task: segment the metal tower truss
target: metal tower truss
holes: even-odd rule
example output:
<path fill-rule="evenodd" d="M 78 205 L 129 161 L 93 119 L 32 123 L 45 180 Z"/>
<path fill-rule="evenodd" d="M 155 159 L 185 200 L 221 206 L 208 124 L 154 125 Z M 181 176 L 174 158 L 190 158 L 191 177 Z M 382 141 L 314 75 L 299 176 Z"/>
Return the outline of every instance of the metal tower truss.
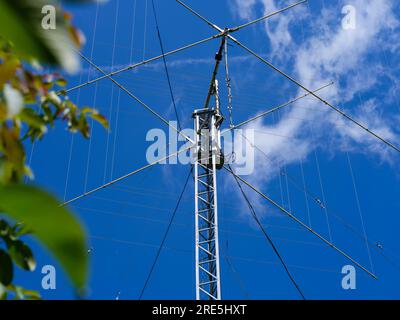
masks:
<path fill-rule="evenodd" d="M 196 135 L 195 146 L 195 222 L 195 252 L 196 274 L 196 300 L 221 300 L 221 295 L 219 253 L 218 230 L 217 180 L 216 171 L 222 167 L 223 163 L 220 146 L 220 126 L 223 119 L 217 109 L 203 109 L 195 111 L 193 115 Z"/>

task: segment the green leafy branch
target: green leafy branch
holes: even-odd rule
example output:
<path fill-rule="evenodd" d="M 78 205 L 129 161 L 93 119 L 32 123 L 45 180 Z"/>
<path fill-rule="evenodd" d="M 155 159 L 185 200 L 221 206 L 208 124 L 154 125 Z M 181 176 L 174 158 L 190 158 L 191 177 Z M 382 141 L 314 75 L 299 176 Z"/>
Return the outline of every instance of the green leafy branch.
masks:
<path fill-rule="evenodd" d="M 85 139 L 90 136 L 89 119 L 93 119 L 108 129 L 108 121 L 96 109 L 88 107 L 80 108 L 69 99 L 65 92 L 66 80 L 58 73 L 44 73 L 40 63 L 56 67 L 60 66 L 71 73 L 78 64 L 78 58 L 73 48 L 80 48 L 84 38 L 78 29 L 73 26 L 71 15 L 61 10 L 58 3 L 53 3 L 57 8 L 57 28 L 53 30 L 46 30 L 41 27 L 42 7 L 52 1 L 9 0 L 0 2 L 0 299 L 36 299 L 40 298 L 38 293 L 13 284 L 15 266 L 27 271 L 34 271 L 36 264 L 33 252 L 21 238 L 30 234 L 36 237 L 55 257 L 67 273 L 77 289 L 83 288 L 86 282 L 88 262 L 84 229 L 69 210 L 61 207 L 55 197 L 37 187 L 22 184 L 23 178 L 27 176 L 33 179 L 33 175 L 26 163 L 25 140 L 33 142 L 40 140 L 59 122 L 64 122 L 68 131 L 73 134 L 80 133 Z"/>

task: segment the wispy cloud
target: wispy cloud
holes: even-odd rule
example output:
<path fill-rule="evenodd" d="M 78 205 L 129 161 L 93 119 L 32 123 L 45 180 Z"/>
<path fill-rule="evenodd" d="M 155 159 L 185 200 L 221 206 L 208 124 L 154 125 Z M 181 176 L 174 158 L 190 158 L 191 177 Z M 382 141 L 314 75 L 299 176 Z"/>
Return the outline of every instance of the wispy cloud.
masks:
<path fill-rule="evenodd" d="M 179 68 L 199 66 L 205 65 L 208 66 L 214 62 L 213 58 L 191 58 L 175 59 L 167 58 L 167 64 L 169 68 Z M 98 67 L 105 72 L 109 73 L 117 70 L 121 70 L 126 68 L 134 64 L 140 62 L 138 61 L 134 63 L 114 65 L 115 66 L 107 65 L 103 65 Z M 161 59 L 160 60 L 149 63 L 139 67 L 140 68 L 144 68 L 163 71 L 164 69 L 164 65 Z M 241 55 L 237 56 L 234 56 L 230 58 L 231 63 L 242 63 L 252 59 L 252 56 L 248 55 Z M 81 71 L 82 73 L 86 74 L 90 73 L 93 78 L 103 74 L 93 68 L 82 68 Z M 132 72 L 134 72 L 138 69 L 132 69 Z"/>
<path fill-rule="evenodd" d="M 290 13 L 283 13 L 266 22 L 265 27 L 266 40 L 269 41 L 271 52 L 269 59 L 279 63 L 282 68 L 287 70 L 305 86 L 312 89 L 333 80 L 337 83 L 321 94 L 324 98 L 346 110 L 351 115 L 379 134 L 395 143 L 400 144 L 399 133 L 396 129 L 398 122 L 393 114 L 395 107 L 385 103 L 385 95 L 381 94 L 374 98 L 362 99 L 359 94 L 374 89 L 387 74 L 380 61 L 373 56 L 383 48 L 392 52 L 398 51 L 399 22 L 394 13 L 395 1 L 353 0 L 345 3 L 334 4 L 321 10 L 317 17 L 314 11 L 311 19 L 306 7 L 300 10 L 295 9 Z M 315 148 L 320 147 L 329 152 L 344 151 L 363 152 L 376 155 L 383 161 L 393 161 L 394 153 L 380 142 L 338 115 L 317 100 L 308 99 L 301 101 L 283 115 L 280 121 L 273 125 L 267 125 L 261 121 L 250 125 L 257 130 L 273 132 L 292 137 L 294 139 L 280 139 L 275 136 L 256 135 L 256 145 L 271 158 L 286 165 L 298 162 L 308 156 Z M 258 14 L 270 12 L 287 5 L 289 1 L 281 1 L 269 0 L 235 0 L 235 6 L 240 17 L 246 19 L 256 16 L 260 4 L 263 11 Z M 254 183 L 263 184 L 277 173 L 276 167 L 262 159 L 263 155 L 258 154 L 257 169 L 264 174 L 254 174 L 251 179 Z M 342 15 L 341 10 L 343 4 L 352 4 L 356 10 L 356 26 L 354 30 L 344 29 L 341 23 Z M 294 33 L 299 39 L 299 28 L 306 28 L 307 33 L 300 32 L 300 39 L 294 40 Z"/>

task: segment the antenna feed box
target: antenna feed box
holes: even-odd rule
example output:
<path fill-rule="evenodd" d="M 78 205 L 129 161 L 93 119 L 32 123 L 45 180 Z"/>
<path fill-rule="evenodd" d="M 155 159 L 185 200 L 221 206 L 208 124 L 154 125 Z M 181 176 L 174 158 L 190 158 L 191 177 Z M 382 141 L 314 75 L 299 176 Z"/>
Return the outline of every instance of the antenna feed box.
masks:
<path fill-rule="evenodd" d="M 210 169 L 213 169 L 213 157 L 215 154 L 215 161 L 216 169 L 218 170 L 222 168 L 224 164 L 224 155 L 222 151 L 221 144 L 220 127 L 224 119 L 220 113 L 214 109 L 201 109 L 194 111 L 193 116 L 195 120 L 195 129 L 197 149 L 197 155 L 199 163 Z"/>

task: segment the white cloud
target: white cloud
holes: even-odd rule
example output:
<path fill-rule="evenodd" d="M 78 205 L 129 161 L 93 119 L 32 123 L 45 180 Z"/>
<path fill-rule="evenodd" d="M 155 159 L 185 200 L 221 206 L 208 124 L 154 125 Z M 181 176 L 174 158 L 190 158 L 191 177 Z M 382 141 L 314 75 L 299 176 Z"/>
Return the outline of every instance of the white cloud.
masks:
<path fill-rule="evenodd" d="M 290 28 L 293 21 L 297 21 L 304 19 L 308 16 L 306 8 L 304 5 L 300 5 L 268 19 L 265 23 L 265 30 L 269 39 L 271 48 L 270 56 L 274 58 L 287 58 L 287 48 L 294 45 Z M 279 5 L 272 0 L 235 0 L 237 7 L 238 16 L 243 19 L 249 20 L 255 17 L 254 9 L 256 8 L 257 4 L 261 4 L 263 9 L 262 15 L 266 15 L 286 7 L 293 4 L 293 0 L 287 0 L 279 1 Z"/>
<path fill-rule="evenodd" d="M 248 20 L 252 18 L 254 11 L 253 9 L 257 2 L 257 0 L 234 0 L 235 6 L 233 10 L 233 11 L 236 15 L 243 19 L 247 19 Z"/>
<path fill-rule="evenodd" d="M 309 89 L 313 89 L 335 80 L 335 85 L 318 93 L 333 104 L 338 104 L 350 114 L 376 132 L 394 143 L 399 144 L 400 140 L 395 130 L 395 123 L 386 117 L 382 101 L 370 98 L 364 101 L 359 98 L 359 93 L 372 89 L 378 84 L 383 74 L 380 64 L 369 56 L 381 48 L 391 51 L 397 50 L 398 46 L 396 41 L 389 45 L 387 39 L 398 39 L 399 23 L 394 14 L 395 1 L 354 0 L 345 2 L 354 6 L 357 11 L 356 30 L 343 30 L 341 23 L 341 4 L 324 8 L 319 16 L 315 16 L 315 12 L 309 17 L 307 27 L 307 38 L 295 41 L 291 28 L 293 24 L 299 27 L 298 20 L 307 15 L 305 11 L 293 11 L 280 14 L 271 21 L 267 21 L 265 30 L 272 51 L 268 60 L 276 62 L 275 57 L 285 57 L 279 63 L 284 64 L 282 69 L 286 70 Z M 276 125 L 266 125 L 260 121 L 251 125 L 255 130 L 273 132 L 292 137 L 292 139 L 280 139 L 275 136 L 257 135 L 256 144 L 273 159 L 278 159 L 285 164 L 295 163 L 303 159 L 317 147 L 309 133 L 313 129 L 317 143 L 328 152 L 343 151 L 343 150 L 376 154 L 383 161 L 391 161 L 394 153 L 386 146 L 315 99 L 306 99 L 301 101 L 284 114 Z M 236 4 L 242 18 L 247 19 L 255 15 L 257 5 L 261 4 L 267 13 L 287 5 L 288 1 L 280 1 L 268 0 L 248 1 L 236 0 Z M 277 172 L 265 161 L 257 161 L 258 169 L 264 174 L 254 174 L 252 178 L 254 183 L 261 183 L 267 181 Z M 298 94 L 305 93 L 300 89 Z M 282 153 L 287 157 L 282 159 Z"/>

